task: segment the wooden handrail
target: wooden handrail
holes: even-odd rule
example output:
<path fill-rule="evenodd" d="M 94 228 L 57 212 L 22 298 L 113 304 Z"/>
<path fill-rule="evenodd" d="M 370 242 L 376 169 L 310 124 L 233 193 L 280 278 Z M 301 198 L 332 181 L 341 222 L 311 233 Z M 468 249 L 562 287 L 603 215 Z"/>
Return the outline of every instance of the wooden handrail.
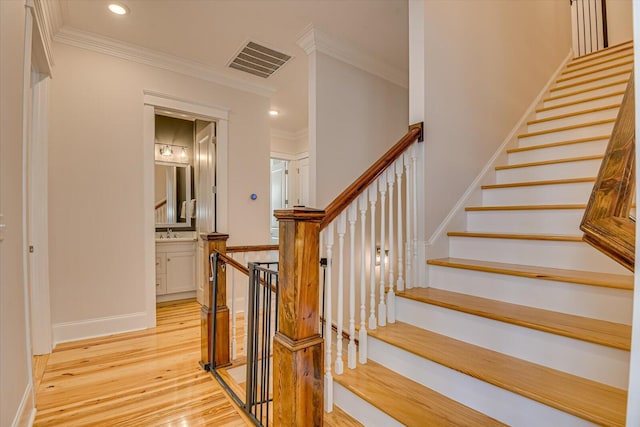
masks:
<path fill-rule="evenodd" d="M 216 250 L 213 251 L 218 254 L 219 258 L 223 260 L 223 262 L 232 266 L 249 277 L 250 273 L 248 268 L 239 263 L 239 262 Z M 276 290 L 275 286 L 271 285 L 271 289 L 274 293 Z M 264 287 L 265 282 L 260 278 L 260 282 Z"/>
<path fill-rule="evenodd" d="M 167 204 L 167 199 L 165 199 L 161 201 L 155 205 L 155 208 L 156 210 L 161 207 Z"/>
<path fill-rule="evenodd" d="M 270 251 L 279 250 L 279 244 L 273 245 L 256 245 L 234 246 L 227 246 L 227 253 L 250 252 Z"/>
<path fill-rule="evenodd" d="M 635 118 L 634 73 L 632 72 L 597 179 L 588 202 L 580 228 L 585 233 L 583 240 L 610 257 L 628 269 L 634 272 L 635 256 L 635 221 L 629 215 L 634 201 L 635 185 Z"/>
<path fill-rule="evenodd" d="M 423 123 L 421 122 L 410 126 L 408 132 L 392 147 L 380 158 L 328 205 L 325 210 L 326 214 L 320 224 L 320 230 L 324 229 L 330 223 L 343 211 L 373 182 L 417 139 L 419 143 L 423 141 Z"/>

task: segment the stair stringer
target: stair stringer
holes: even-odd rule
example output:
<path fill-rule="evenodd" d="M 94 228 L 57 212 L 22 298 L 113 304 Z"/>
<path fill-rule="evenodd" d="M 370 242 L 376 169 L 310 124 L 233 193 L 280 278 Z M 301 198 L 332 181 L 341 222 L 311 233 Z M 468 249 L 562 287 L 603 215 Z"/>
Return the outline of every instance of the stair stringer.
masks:
<path fill-rule="evenodd" d="M 527 122 L 535 117 L 536 108 L 541 104 L 544 98 L 573 57 L 571 49 L 522 116 L 503 141 L 467 189 L 454 205 L 445 218 L 427 240 L 425 246 L 426 257 L 421 259 L 427 259 L 447 257 L 449 252 L 449 240 L 446 231 L 456 229 L 466 229 L 466 218 L 465 207 L 468 206 L 481 204 L 481 186 L 495 183 L 495 169 L 506 157 L 506 149 L 516 147 L 518 140 L 518 136 L 527 126 Z M 429 272 L 427 268 L 426 274 L 427 284 Z"/>

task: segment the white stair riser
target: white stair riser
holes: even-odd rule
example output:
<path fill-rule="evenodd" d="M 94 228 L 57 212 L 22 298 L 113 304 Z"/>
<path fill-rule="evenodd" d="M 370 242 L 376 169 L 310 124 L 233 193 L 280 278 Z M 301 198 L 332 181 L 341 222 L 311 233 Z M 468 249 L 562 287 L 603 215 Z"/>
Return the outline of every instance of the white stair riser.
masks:
<path fill-rule="evenodd" d="M 404 298 L 397 298 L 397 306 L 398 320 L 428 330 L 521 359 L 575 375 L 587 378 L 623 389 L 627 389 L 629 352 L 519 326 L 411 300 Z"/>
<path fill-rule="evenodd" d="M 429 282 L 431 287 L 464 294 L 575 315 L 626 324 L 630 324 L 632 317 L 633 296 L 632 291 L 554 281 L 507 275 L 440 266 L 429 265 Z"/>
<path fill-rule="evenodd" d="M 619 109 L 617 108 L 609 108 L 609 109 L 586 113 L 574 116 L 566 117 L 528 125 L 527 132 L 535 132 L 568 126 L 591 123 L 591 122 L 609 119 L 615 119 Z M 575 111 L 580 111 L 576 109 Z"/>
<path fill-rule="evenodd" d="M 571 85 L 572 82 L 567 84 L 563 84 L 556 87 L 550 90 L 550 96 L 560 96 L 577 91 L 591 88 L 605 84 L 613 83 L 622 80 L 629 80 L 630 72 L 618 75 L 613 75 L 606 77 L 601 78 L 594 82 L 585 82 L 575 85 Z"/>
<path fill-rule="evenodd" d="M 626 270 L 614 261 L 584 242 L 532 240 L 524 239 L 511 239 L 472 237 L 449 237 L 450 257 L 457 258 L 463 258 L 516 264 L 521 263 L 525 260 L 527 265 L 535 265 L 548 267 L 625 274 Z"/>
<path fill-rule="evenodd" d="M 611 133 L 614 125 L 613 121 L 607 123 L 597 124 L 565 130 L 560 130 L 553 132 L 522 137 L 518 139 L 518 147 L 528 147 L 536 145 L 566 141 L 583 138 L 607 135 Z"/>
<path fill-rule="evenodd" d="M 334 382 L 333 386 L 334 396 L 333 394 L 334 404 L 365 426 L 378 427 L 401 427 L 404 425 L 391 417 L 374 406 L 365 401 L 338 383 Z"/>
<path fill-rule="evenodd" d="M 609 65 L 618 64 L 626 61 L 633 60 L 633 48 L 632 48 L 622 50 L 611 55 L 595 57 L 588 61 L 573 61 L 568 64 L 566 69 L 562 71 L 562 76 L 569 76 L 580 72 L 589 71 L 598 68 L 604 67 Z"/>
<path fill-rule="evenodd" d="M 607 138 L 598 140 L 580 143 L 569 144 L 551 147 L 528 150 L 509 153 L 507 160 L 509 165 L 551 160 L 556 159 L 595 155 L 603 155 L 606 149 L 608 142 Z"/>
<path fill-rule="evenodd" d="M 467 231 L 473 232 L 516 233 L 531 233 L 534 229 L 536 233 L 545 234 L 580 234 L 579 227 L 584 211 L 580 209 L 550 209 L 548 210 L 514 210 L 492 211 L 470 211 L 466 212 L 467 222 Z"/>
<path fill-rule="evenodd" d="M 541 185 L 486 189 L 482 190 L 482 194 L 483 206 L 535 205 L 538 204 L 586 204 L 590 196 L 594 182 L 585 182 L 565 184 Z"/>
<path fill-rule="evenodd" d="M 543 111 L 536 112 L 535 119 L 541 119 L 579 111 L 621 103 L 623 96 L 622 94 L 610 94 L 612 95 L 597 99 L 586 99 L 582 102 L 565 106 L 558 107 Z"/>
<path fill-rule="evenodd" d="M 576 83 L 595 78 L 606 76 L 615 73 L 629 70 L 633 67 L 633 63 L 628 64 L 629 59 L 623 60 L 613 63 L 603 64 L 599 66 L 591 67 L 587 69 L 575 71 L 561 76 L 559 80 L 556 84 L 556 87 L 572 83 Z"/>
<path fill-rule="evenodd" d="M 589 422 L 477 379 L 415 355 L 376 339 L 371 339 L 371 359 L 415 381 L 465 405 L 507 424 L 520 427 L 557 426 L 593 426 Z M 428 425 L 427 419 L 424 425 Z"/>
<path fill-rule="evenodd" d="M 602 160 L 603 159 L 596 159 L 592 160 L 587 160 L 532 166 L 496 170 L 496 183 L 499 184 L 533 181 L 563 179 L 597 176 Z"/>
<path fill-rule="evenodd" d="M 621 82 L 620 83 L 602 88 L 590 90 L 585 92 L 578 93 L 573 95 L 559 97 L 552 99 L 549 99 L 553 97 L 551 96 L 542 103 L 544 108 L 558 105 L 571 102 L 584 100 L 590 98 L 602 95 L 607 95 L 616 92 L 623 91 L 626 89 L 627 81 Z"/>

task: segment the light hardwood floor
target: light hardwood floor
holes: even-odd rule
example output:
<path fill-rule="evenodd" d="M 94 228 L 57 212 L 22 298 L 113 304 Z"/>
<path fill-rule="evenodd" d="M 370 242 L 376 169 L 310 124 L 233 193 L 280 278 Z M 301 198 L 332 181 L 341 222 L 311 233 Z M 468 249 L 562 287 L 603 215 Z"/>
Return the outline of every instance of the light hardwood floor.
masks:
<path fill-rule="evenodd" d="M 200 306 L 194 301 L 160 305 L 157 311 L 157 327 L 154 329 L 58 345 L 48 359 L 36 396 L 38 410 L 35 426 L 241 426 L 247 425 L 214 379 L 199 367 Z"/>
<path fill-rule="evenodd" d="M 34 373 L 37 408 L 35 426 L 179 426 L 240 426 L 251 425 L 240 413 L 210 374 L 203 371 L 198 364 L 200 357 L 200 305 L 192 300 L 158 304 L 157 312 L 157 327 L 153 329 L 63 344 L 59 344 L 51 355 L 34 357 Z M 336 406 L 332 414 L 325 414 L 325 426 L 335 427 L 361 426 Z M 239 314 L 237 335 L 238 353 L 242 354 L 243 328 L 243 316 Z M 242 365 L 244 357 L 235 362 Z"/>

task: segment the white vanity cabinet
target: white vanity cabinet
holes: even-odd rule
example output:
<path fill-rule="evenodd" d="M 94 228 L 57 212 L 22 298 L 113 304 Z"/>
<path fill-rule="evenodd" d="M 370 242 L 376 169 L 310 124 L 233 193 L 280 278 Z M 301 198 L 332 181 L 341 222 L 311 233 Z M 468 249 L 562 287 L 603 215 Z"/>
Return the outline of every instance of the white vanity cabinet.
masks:
<path fill-rule="evenodd" d="M 167 296 L 161 300 L 170 300 L 172 295 L 178 299 L 190 297 L 189 293 L 195 294 L 196 287 L 195 256 L 196 242 L 172 242 L 156 242 L 156 295 L 161 296 Z"/>

